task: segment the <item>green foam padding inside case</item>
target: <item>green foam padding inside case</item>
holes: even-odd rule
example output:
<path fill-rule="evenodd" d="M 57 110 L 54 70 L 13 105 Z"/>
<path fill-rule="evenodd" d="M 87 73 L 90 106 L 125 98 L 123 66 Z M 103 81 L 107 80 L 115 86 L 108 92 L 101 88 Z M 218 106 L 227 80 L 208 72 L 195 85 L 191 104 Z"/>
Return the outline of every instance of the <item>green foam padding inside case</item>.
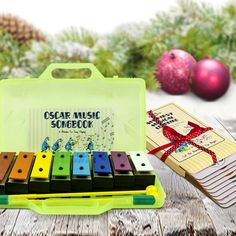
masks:
<path fill-rule="evenodd" d="M 155 203 L 155 197 L 151 195 L 134 195 L 133 198 L 133 204 L 136 205 L 154 205 Z"/>
<path fill-rule="evenodd" d="M 0 195 L 0 205 L 8 205 L 8 195 Z"/>

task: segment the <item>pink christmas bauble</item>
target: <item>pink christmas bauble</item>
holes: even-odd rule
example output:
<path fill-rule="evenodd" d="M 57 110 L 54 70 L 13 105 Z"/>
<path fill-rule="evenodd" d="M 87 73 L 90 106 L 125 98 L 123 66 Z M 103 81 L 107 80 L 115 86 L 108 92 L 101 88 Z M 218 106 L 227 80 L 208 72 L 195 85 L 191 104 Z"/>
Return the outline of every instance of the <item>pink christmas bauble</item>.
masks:
<path fill-rule="evenodd" d="M 199 96 L 200 97 L 207 100 L 213 100 L 218 98 L 224 94 L 227 90 L 229 87 L 231 79 L 229 71 L 224 65 L 223 63 L 217 60 L 213 59 L 204 59 L 200 61 L 199 61 L 195 67 L 193 73 L 192 81 L 192 85 L 191 85 L 193 92 Z"/>
<path fill-rule="evenodd" d="M 156 78 L 160 83 L 163 90 L 171 94 L 181 94 L 185 93 L 189 90 L 190 86 L 190 82 L 191 74 L 192 70 L 196 64 L 196 62 L 194 58 L 188 53 L 182 50 L 178 49 L 174 49 L 164 53 L 160 58 L 156 66 L 156 71 L 155 76 Z"/>

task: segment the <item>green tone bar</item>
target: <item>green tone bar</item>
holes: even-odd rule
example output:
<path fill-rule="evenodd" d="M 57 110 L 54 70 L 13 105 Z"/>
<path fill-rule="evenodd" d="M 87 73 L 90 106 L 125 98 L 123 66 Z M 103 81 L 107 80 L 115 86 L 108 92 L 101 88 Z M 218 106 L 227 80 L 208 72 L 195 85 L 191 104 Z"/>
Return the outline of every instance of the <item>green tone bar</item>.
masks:
<path fill-rule="evenodd" d="M 71 153 L 69 152 L 56 152 L 55 155 L 53 163 L 52 176 L 59 177 L 65 177 L 70 176 L 70 172 L 71 158 Z"/>

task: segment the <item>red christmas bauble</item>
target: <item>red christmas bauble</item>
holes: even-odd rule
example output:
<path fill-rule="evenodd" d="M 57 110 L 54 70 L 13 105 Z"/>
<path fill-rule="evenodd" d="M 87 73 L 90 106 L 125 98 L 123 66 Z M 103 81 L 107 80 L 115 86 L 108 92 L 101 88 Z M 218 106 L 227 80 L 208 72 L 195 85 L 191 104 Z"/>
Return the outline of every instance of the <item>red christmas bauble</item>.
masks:
<path fill-rule="evenodd" d="M 190 84 L 191 72 L 194 67 L 196 63 L 195 59 L 188 53 L 182 50 L 178 49 L 174 49 L 164 53 L 160 58 L 158 62 L 157 61 L 156 70 L 157 70 L 155 74 L 156 79 L 159 81 L 163 90 L 171 94 L 181 94 L 185 93 L 189 90 L 190 86 Z"/>
<path fill-rule="evenodd" d="M 193 92 L 202 98 L 203 98 L 207 100 L 213 100 L 218 98 L 224 94 L 227 90 L 230 84 L 231 79 L 229 71 L 224 65 L 223 63 L 217 60 L 213 59 L 202 59 L 204 60 L 199 61 L 195 67 L 193 72 L 192 83 L 192 88 Z"/>

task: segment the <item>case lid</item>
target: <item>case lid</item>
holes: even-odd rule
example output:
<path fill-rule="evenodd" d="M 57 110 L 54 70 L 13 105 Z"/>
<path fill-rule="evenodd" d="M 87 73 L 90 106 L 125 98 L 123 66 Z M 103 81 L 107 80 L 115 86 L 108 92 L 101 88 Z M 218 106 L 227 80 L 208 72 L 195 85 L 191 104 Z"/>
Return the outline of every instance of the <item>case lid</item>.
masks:
<path fill-rule="evenodd" d="M 117 150 L 145 150 L 145 126 L 146 122 L 145 105 L 145 83 L 143 79 L 121 78 L 116 77 L 110 78 L 104 78 L 94 65 L 86 63 L 76 64 L 53 64 L 49 65 L 39 78 L 12 79 L 0 80 L 0 151 L 55 151 L 59 150 L 64 151 Z M 92 72 L 89 78 L 68 79 L 60 78 L 54 78 L 52 72 L 57 69 L 88 69 Z"/>

